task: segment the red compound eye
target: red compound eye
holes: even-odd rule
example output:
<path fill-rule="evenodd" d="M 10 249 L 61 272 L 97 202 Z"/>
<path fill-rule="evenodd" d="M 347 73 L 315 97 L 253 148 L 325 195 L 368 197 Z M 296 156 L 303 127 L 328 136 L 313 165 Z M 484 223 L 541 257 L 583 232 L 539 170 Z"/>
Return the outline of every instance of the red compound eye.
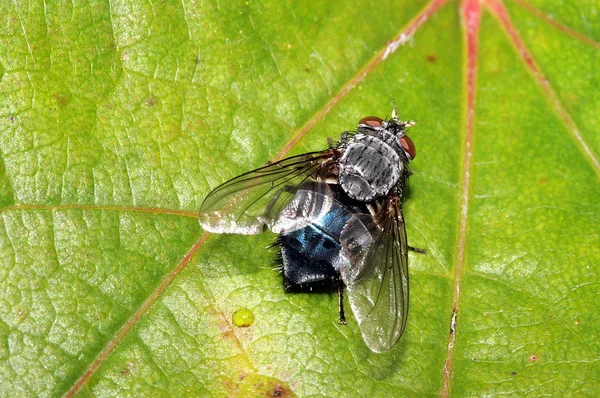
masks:
<path fill-rule="evenodd" d="M 416 155 L 416 150 L 415 146 L 413 142 L 409 137 L 405 135 L 400 138 L 400 143 L 404 150 L 410 155 L 411 159 L 414 159 Z"/>
<path fill-rule="evenodd" d="M 384 121 L 380 118 L 375 116 L 367 116 L 369 117 L 362 118 L 359 122 L 360 125 L 367 125 L 373 127 L 380 127 Z"/>

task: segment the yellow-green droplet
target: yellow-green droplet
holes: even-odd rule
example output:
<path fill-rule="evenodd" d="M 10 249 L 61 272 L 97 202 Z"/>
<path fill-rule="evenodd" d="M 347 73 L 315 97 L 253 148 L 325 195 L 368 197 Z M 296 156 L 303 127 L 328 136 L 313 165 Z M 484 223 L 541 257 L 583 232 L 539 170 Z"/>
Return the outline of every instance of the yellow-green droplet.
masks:
<path fill-rule="evenodd" d="M 254 321 L 254 315 L 252 311 L 246 308 L 240 308 L 234 312 L 232 316 L 232 320 L 234 325 L 240 327 L 248 327 L 252 325 Z"/>

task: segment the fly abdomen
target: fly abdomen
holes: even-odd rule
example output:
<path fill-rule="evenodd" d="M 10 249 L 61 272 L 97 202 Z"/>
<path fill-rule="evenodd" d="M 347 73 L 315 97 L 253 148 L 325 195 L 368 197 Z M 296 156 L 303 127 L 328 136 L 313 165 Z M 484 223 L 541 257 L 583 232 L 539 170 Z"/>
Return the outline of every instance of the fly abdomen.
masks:
<path fill-rule="evenodd" d="M 363 206 L 350 205 L 343 202 L 349 200 L 338 185 L 330 185 L 329 202 L 330 206 L 327 212 L 315 212 L 302 219 L 302 223 L 297 223 L 298 228 L 290 228 L 280 234 L 277 244 L 280 249 L 280 260 L 287 290 L 302 290 L 318 287 L 326 288 L 336 286 L 339 279 L 340 257 L 341 249 L 340 236 L 349 219 L 357 212 L 365 213 L 369 211 Z M 299 189 L 296 194 L 295 199 L 306 197 L 306 189 Z M 316 200 L 323 194 L 317 193 L 312 199 Z M 315 184 L 306 183 L 302 188 L 307 188 Z M 292 213 L 285 209 L 284 214 Z M 284 223 L 292 225 L 287 219 Z M 290 207 L 295 207 L 292 200 Z"/>
<path fill-rule="evenodd" d="M 316 284 L 331 285 L 338 280 L 339 273 L 337 267 L 339 261 L 340 243 L 313 225 L 309 225 L 299 230 L 282 234 L 278 240 L 281 252 L 282 267 L 286 282 L 286 288 L 293 291 L 294 288 L 311 287 Z"/>

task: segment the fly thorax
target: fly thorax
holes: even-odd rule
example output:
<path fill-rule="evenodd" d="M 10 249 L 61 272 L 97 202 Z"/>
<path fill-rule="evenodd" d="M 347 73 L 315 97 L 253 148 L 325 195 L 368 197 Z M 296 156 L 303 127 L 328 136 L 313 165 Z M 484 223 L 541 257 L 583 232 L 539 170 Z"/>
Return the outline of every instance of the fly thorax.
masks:
<path fill-rule="evenodd" d="M 343 190 L 353 199 L 365 202 L 387 195 L 399 179 L 403 165 L 400 159 L 399 151 L 401 150 L 396 143 L 396 138 L 391 134 L 384 131 L 378 131 L 376 135 L 356 134 L 348 144 L 340 160 L 339 182 Z"/>

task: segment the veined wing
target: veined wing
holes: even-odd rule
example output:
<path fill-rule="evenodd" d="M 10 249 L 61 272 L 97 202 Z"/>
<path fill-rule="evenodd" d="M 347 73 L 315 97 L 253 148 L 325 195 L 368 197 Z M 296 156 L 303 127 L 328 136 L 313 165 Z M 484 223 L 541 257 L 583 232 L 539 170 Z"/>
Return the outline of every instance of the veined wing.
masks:
<path fill-rule="evenodd" d="M 340 270 L 342 279 L 346 285 L 353 313 L 358 322 L 365 343 L 374 352 L 388 351 L 400 338 L 405 328 L 408 312 L 409 293 L 407 259 L 407 242 L 404 221 L 399 198 L 390 198 L 379 203 L 375 217 L 365 214 L 354 215 L 347 223 L 341 235 L 343 261 Z"/>
<path fill-rule="evenodd" d="M 262 232 L 266 225 L 277 233 L 284 227 L 277 224 L 280 214 L 294 198 L 299 187 L 305 182 L 325 180 L 335 157 L 335 150 L 330 149 L 320 152 L 314 152 L 287 158 L 243 174 L 228 181 L 213 190 L 206 198 L 201 206 L 199 217 L 199 222 L 206 231 L 218 233 L 255 234 Z M 304 212 L 321 211 L 325 209 L 299 209 Z M 325 203 L 310 203 L 306 206 L 325 206 Z M 319 184 L 318 186 L 327 186 L 327 184 Z"/>

